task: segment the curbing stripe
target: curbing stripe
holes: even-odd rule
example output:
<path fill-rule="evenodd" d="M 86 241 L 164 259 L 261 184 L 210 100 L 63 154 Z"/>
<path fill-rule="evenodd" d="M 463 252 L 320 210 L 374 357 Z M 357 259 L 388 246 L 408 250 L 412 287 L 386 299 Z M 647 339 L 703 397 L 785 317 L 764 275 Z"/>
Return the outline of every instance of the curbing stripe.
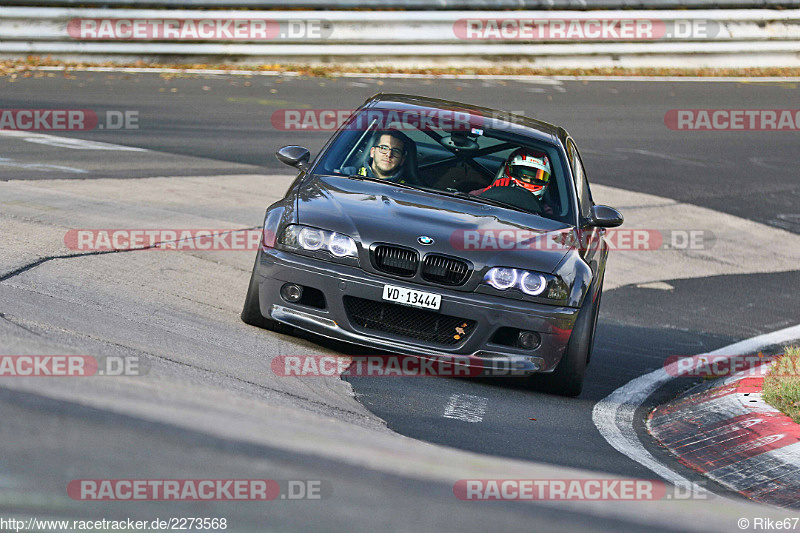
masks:
<path fill-rule="evenodd" d="M 690 392 L 678 401 L 680 408 L 668 405 L 656 407 L 647 423 L 649 432 L 679 458 L 680 462 L 731 489 L 754 500 L 781 506 L 795 506 L 800 503 L 800 469 L 797 465 L 800 454 L 800 426 L 789 417 L 764 402 L 761 393 L 764 377 L 770 365 L 763 365 L 757 369 L 760 376 L 753 376 L 751 371 L 741 372 L 713 388 L 701 387 Z"/>
<path fill-rule="evenodd" d="M 644 403 L 648 397 L 664 384 L 675 378 L 664 368 L 660 368 L 633 380 L 624 385 L 596 404 L 593 410 L 593 422 L 607 442 L 620 452 L 651 470 L 673 484 L 689 484 L 688 480 L 657 460 L 644 448 L 634 428 L 634 418 L 636 409 Z M 791 341 L 800 338 L 800 325 L 790 327 L 741 341 L 704 355 L 743 355 L 756 352 L 762 348 Z M 674 374 L 677 370 L 677 361 L 672 369 Z"/>
<path fill-rule="evenodd" d="M 745 460 L 738 463 L 717 469 L 713 473 L 713 478 L 724 485 L 734 487 L 740 491 L 750 490 L 759 485 L 765 485 L 784 475 L 784 471 L 800 473 L 800 469 L 797 465 L 800 461 L 800 443 L 796 443 L 778 450 L 762 458 L 757 457 Z"/>

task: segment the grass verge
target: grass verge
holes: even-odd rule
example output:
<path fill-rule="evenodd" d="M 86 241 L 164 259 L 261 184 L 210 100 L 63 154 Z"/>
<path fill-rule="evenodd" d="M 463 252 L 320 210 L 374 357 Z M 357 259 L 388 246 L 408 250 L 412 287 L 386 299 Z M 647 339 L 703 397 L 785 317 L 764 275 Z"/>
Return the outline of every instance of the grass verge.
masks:
<path fill-rule="evenodd" d="M 800 423 L 800 347 L 796 346 L 786 347 L 785 354 L 774 363 L 769 373 L 765 378 L 763 388 L 763 398 L 771 405 L 791 417 L 796 423 Z"/>

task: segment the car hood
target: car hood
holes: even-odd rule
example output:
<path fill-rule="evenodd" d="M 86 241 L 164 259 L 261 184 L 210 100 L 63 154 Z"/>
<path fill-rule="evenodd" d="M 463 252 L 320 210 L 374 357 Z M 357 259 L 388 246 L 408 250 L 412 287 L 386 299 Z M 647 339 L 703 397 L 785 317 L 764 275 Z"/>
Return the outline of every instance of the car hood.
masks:
<path fill-rule="evenodd" d="M 575 241 L 564 237 L 574 232 L 574 227 L 535 215 L 439 194 L 399 187 L 387 184 L 335 176 L 313 176 L 297 190 L 298 223 L 351 235 L 366 248 L 376 242 L 397 244 L 419 250 L 421 254 L 434 252 L 468 259 L 478 269 L 485 265 L 516 267 L 552 273 Z M 433 239 L 433 244 L 423 246 L 418 239 L 423 236 Z"/>

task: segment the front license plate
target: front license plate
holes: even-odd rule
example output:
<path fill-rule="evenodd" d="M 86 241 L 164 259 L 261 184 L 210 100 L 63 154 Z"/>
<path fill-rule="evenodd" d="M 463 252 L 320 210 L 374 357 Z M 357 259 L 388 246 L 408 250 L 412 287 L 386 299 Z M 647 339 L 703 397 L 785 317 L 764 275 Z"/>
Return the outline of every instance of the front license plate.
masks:
<path fill-rule="evenodd" d="M 440 309 L 441 299 L 441 295 L 399 287 L 388 285 L 384 285 L 383 299 L 389 301 L 401 304 L 420 308 L 436 310 Z"/>

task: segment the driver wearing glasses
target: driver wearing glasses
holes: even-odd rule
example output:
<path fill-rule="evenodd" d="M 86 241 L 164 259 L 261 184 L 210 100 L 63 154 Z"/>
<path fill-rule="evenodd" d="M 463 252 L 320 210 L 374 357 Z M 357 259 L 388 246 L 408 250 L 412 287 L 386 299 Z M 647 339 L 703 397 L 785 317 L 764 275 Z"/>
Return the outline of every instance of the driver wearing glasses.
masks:
<path fill-rule="evenodd" d="M 367 165 L 361 167 L 356 170 L 352 167 L 348 169 L 343 169 L 343 172 L 401 183 L 406 183 L 403 174 L 403 166 L 408 152 L 407 148 L 412 142 L 406 135 L 398 131 L 390 130 L 379 133 L 375 144 L 370 149 L 370 160 Z"/>

